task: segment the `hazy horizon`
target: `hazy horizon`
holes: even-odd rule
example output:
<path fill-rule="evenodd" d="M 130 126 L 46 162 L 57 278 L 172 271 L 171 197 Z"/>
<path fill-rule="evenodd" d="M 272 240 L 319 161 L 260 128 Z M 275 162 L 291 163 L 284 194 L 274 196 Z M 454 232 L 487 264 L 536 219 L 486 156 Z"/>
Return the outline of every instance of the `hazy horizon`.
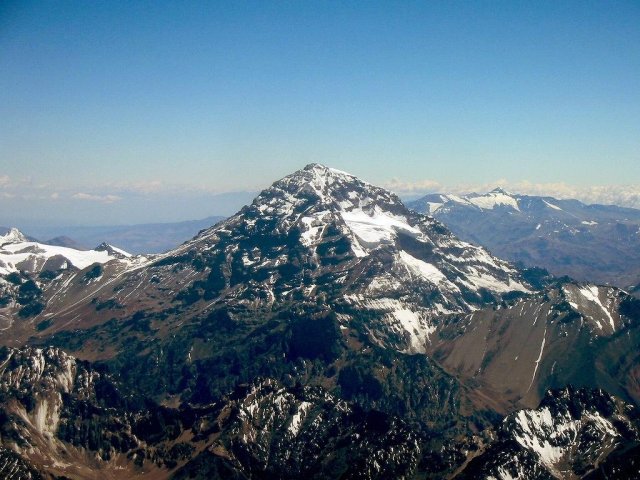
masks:
<path fill-rule="evenodd" d="M 29 233 L 34 231 L 51 232 L 50 236 L 65 235 L 66 228 L 135 226 L 149 224 L 169 224 L 199 221 L 214 217 L 228 217 L 236 213 L 244 206 L 250 204 L 260 192 L 245 191 L 205 195 L 182 199 L 183 206 L 191 202 L 191 208 L 183 208 L 184 216 L 162 216 L 166 203 L 171 201 L 171 197 L 155 196 L 147 196 L 139 206 L 142 210 L 134 213 L 134 217 L 128 217 L 132 212 L 130 203 L 120 201 L 100 202 L 92 203 L 97 213 L 89 218 L 56 216 L 40 217 L 33 217 L 0 213 L 0 227 L 16 227 Z M 382 186 L 398 194 L 404 202 L 416 200 L 429 193 L 455 194 L 461 196 L 472 194 L 484 194 L 496 188 L 502 188 L 515 195 L 549 196 L 559 199 L 577 199 L 588 205 L 594 204 L 619 206 L 640 209 L 640 194 L 634 187 L 592 187 L 580 188 L 562 183 L 548 185 L 525 182 L 512 183 L 502 179 L 484 184 L 463 184 L 447 186 L 432 182 L 407 184 L 393 178 Z M 150 206 L 161 215 L 149 214 Z M 64 200 L 56 199 L 57 206 L 64 205 Z M 279 179 L 275 179 L 262 187 L 266 188 Z M 150 202 L 160 201 L 153 207 Z M 62 208 L 63 212 L 74 210 Z M 47 198 L 39 200 L 46 202 Z"/>

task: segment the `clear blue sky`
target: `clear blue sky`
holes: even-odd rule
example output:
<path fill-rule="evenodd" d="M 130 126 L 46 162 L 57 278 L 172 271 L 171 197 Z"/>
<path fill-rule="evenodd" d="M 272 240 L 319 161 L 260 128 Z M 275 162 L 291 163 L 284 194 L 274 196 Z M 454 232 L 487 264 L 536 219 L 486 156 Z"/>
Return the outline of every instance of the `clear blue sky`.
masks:
<path fill-rule="evenodd" d="M 30 218 L 58 216 L 130 222 L 195 218 L 217 213 L 215 192 L 256 190 L 312 161 L 344 169 L 375 183 L 434 181 L 442 185 L 490 183 L 497 179 L 539 183 L 564 182 L 578 186 L 640 184 L 640 1 L 318 2 L 149 2 L 85 1 L 37 2 L 8 0 L 0 4 L 0 225 L 19 204 Z M 167 202 L 161 214 L 147 208 L 162 197 Z"/>

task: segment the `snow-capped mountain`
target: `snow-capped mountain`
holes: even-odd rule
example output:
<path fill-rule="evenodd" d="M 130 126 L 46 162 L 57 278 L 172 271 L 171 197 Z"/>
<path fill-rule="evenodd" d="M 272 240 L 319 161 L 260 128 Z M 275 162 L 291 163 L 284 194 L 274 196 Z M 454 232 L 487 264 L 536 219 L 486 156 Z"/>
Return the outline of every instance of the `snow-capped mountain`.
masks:
<path fill-rule="evenodd" d="M 428 195 L 407 205 L 414 210 L 431 215 L 442 222 L 462 239 L 485 247 L 500 257 L 529 266 L 543 267 L 555 275 L 568 275 L 579 280 L 610 284 L 623 288 L 640 283 L 640 211 L 635 209 L 600 205 L 586 205 L 576 200 L 561 200 L 553 198 L 513 194 L 499 188 L 485 194 L 472 194 L 465 196 L 437 194 Z"/>
<path fill-rule="evenodd" d="M 515 292 L 527 292 L 530 288 L 515 268 L 489 254 L 482 248 L 460 241 L 438 222 L 408 210 L 394 194 L 364 182 L 346 173 L 313 163 L 275 183 L 234 216 L 202 232 L 192 240 L 146 265 L 140 265 L 115 278 L 107 276 L 102 283 L 94 282 L 95 288 L 84 304 L 75 301 L 71 310 L 66 298 L 51 290 L 56 299 L 38 318 L 50 314 L 54 319 L 48 333 L 72 320 L 81 327 L 84 316 L 94 324 L 129 313 L 132 299 L 155 312 L 164 311 L 168 290 L 186 312 L 182 317 L 210 312 L 223 305 L 245 310 L 253 315 L 260 311 L 277 310 L 299 302 L 324 303 L 340 314 L 341 325 L 348 329 L 350 320 L 366 312 L 371 318 L 365 327 L 380 346 L 389 346 L 402 351 L 423 352 L 435 327 L 434 317 L 453 312 L 469 312 Z M 97 313 L 89 300 L 99 305 L 121 305 L 121 309 L 106 308 Z M 116 255 L 112 249 L 93 251 L 96 256 Z M 66 288 L 71 288 L 83 278 L 77 276 Z"/>
<path fill-rule="evenodd" d="M 499 187 L 485 194 L 470 194 L 465 196 L 461 196 L 450 194 L 430 194 L 423 197 L 410 203 L 410 207 L 434 217 L 438 211 L 444 212 L 457 207 L 464 207 L 476 210 L 493 210 L 497 208 L 509 208 L 520 212 L 520 209 L 517 197 Z"/>

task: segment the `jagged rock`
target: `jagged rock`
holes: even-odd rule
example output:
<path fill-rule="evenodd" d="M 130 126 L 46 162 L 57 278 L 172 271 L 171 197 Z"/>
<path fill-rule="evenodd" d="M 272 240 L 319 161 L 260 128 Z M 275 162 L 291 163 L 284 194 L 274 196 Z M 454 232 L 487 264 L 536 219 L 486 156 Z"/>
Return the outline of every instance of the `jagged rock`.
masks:
<path fill-rule="evenodd" d="M 549 479 L 598 478 L 606 472 L 613 473 L 612 463 L 628 457 L 630 449 L 637 451 L 640 444 L 640 424 L 637 410 L 600 390 L 566 388 L 561 390 L 548 391 L 539 407 L 534 410 L 521 410 L 510 415 L 502 422 L 495 437 L 483 451 L 469 462 L 465 469 L 455 478 L 466 479 L 493 478 L 503 480 L 512 478 Z M 639 478 L 638 470 L 631 472 L 627 465 L 618 465 L 618 472 L 631 473 L 630 477 L 618 475 L 612 478 Z"/>

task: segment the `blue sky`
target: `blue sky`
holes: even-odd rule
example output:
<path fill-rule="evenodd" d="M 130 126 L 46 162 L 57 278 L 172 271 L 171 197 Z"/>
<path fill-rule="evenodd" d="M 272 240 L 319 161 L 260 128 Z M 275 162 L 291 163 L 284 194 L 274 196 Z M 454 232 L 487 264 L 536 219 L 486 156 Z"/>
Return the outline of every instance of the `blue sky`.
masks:
<path fill-rule="evenodd" d="M 257 190 L 310 162 L 324 163 L 403 192 L 483 188 L 498 183 L 579 196 L 596 189 L 626 192 L 633 197 L 640 182 L 640 2 L 615 2 L 496 2 L 71 2 L 4 1 L 0 10 L 0 224 L 19 217 L 85 223 L 123 223 L 197 218 L 234 209 L 218 193 Z"/>

